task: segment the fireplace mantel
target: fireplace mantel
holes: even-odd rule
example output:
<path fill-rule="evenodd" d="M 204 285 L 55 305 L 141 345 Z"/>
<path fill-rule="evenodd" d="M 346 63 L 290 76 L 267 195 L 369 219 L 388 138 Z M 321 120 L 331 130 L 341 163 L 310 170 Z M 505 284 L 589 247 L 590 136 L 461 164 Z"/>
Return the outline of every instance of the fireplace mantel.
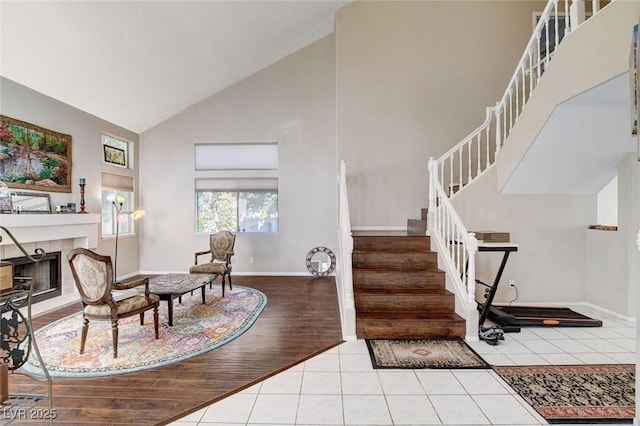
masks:
<path fill-rule="evenodd" d="M 97 246 L 98 226 L 101 214 L 12 214 L 0 215 L 0 224 L 9 230 L 21 244 L 25 243 L 72 239 L 78 242 L 77 246 L 91 248 Z M 0 245 L 9 245 L 14 243 L 6 236 L 1 234 L 2 238 Z"/>
<path fill-rule="evenodd" d="M 29 253 L 38 246 L 46 251 L 61 251 L 64 260 L 69 250 L 75 247 L 94 249 L 98 246 L 98 232 L 102 215 L 93 213 L 87 214 L 70 214 L 0 214 L 0 225 L 8 229 L 16 239 Z M 62 264 L 62 295 L 33 305 L 33 316 L 73 303 L 77 303 L 79 296 L 76 290 L 70 268 L 65 260 Z M 8 258 L 22 256 L 10 237 L 0 230 L 0 258 Z"/>

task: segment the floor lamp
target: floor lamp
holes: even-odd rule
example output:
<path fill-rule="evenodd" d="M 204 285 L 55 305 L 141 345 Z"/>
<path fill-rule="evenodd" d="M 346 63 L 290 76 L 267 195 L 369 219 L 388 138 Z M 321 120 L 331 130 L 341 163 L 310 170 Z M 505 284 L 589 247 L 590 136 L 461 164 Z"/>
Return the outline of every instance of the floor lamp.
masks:
<path fill-rule="evenodd" d="M 124 196 L 113 193 L 107 196 L 107 200 L 111 202 L 115 212 L 116 228 L 116 234 L 114 256 L 113 262 L 114 276 L 114 281 L 118 282 L 117 269 L 118 248 L 119 234 L 119 226 L 121 222 L 125 222 L 129 216 L 134 221 L 144 216 L 144 210 L 128 211 L 121 211 L 126 200 Z"/>

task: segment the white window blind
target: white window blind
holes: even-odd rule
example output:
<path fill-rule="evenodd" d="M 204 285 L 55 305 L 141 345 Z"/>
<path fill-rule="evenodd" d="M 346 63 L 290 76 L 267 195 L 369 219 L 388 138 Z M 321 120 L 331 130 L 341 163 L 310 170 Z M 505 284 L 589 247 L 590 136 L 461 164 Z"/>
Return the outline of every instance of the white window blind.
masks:
<path fill-rule="evenodd" d="M 218 144 L 195 144 L 195 170 L 276 170 L 278 167 L 278 147 L 277 143 L 222 143 Z"/>
<path fill-rule="evenodd" d="M 103 172 L 101 177 L 102 181 L 102 188 L 120 191 L 124 191 L 133 192 L 134 184 L 133 177 Z"/>
<path fill-rule="evenodd" d="M 221 192 L 250 192 L 273 191 L 278 191 L 278 178 L 200 178 L 196 180 L 196 192 L 204 192 L 208 191 Z"/>

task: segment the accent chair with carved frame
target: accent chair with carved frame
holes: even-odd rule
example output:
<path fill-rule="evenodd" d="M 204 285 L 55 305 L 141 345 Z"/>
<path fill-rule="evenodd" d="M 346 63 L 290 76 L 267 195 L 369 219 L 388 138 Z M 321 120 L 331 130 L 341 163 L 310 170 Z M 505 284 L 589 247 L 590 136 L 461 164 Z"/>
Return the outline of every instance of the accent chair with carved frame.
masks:
<path fill-rule="evenodd" d="M 236 235 L 229 231 L 221 231 L 210 235 L 209 239 L 210 249 L 206 251 L 195 252 L 194 266 L 190 268 L 189 273 L 194 274 L 217 274 L 221 276 L 222 284 L 222 298 L 225 294 L 225 278 L 228 278 L 229 284 L 229 289 L 232 290 L 232 283 L 231 274 L 232 270 L 231 259 L 234 254 L 234 247 Z M 211 254 L 210 262 L 198 265 L 198 256 Z"/>
<path fill-rule="evenodd" d="M 158 312 L 159 300 L 158 295 L 150 294 L 148 277 L 130 280 L 123 282 L 114 282 L 112 263 L 110 256 L 104 256 L 83 248 L 77 248 L 70 251 L 67 256 L 75 282 L 77 288 L 80 294 L 82 305 L 83 323 L 80 347 L 80 354 L 84 351 L 90 320 L 110 321 L 112 327 L 113 357 L 117 359 L 118 349 L 118 323 L 119 319 L 139 314 L 141 327 L 144 324 L 144 312 L 153 309 L 155 339 L 159 338 L 158 328 L 159 318 Z M 132 290 L 136 293 L 129 296 L 125 293 L 125 299 L 115 300 L 112 290 Z M 135 287 L 144 286 L 144 292 L 140 292 Z"/>

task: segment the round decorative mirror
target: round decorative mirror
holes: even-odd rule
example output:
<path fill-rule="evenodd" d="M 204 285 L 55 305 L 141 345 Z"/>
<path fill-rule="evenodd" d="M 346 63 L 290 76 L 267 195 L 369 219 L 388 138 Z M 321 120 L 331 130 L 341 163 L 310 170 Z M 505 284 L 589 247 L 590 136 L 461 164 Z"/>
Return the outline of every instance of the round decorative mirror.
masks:
<path fill-rule="evenodd" d="M 306 266 L 310 273 L 317 276 L 324 276 L 330 274 L 335 269 L 336 261 L 334 253 L 326 247 L 319 246 L 314 248 L 307 254 L 306 261 Z"/>

